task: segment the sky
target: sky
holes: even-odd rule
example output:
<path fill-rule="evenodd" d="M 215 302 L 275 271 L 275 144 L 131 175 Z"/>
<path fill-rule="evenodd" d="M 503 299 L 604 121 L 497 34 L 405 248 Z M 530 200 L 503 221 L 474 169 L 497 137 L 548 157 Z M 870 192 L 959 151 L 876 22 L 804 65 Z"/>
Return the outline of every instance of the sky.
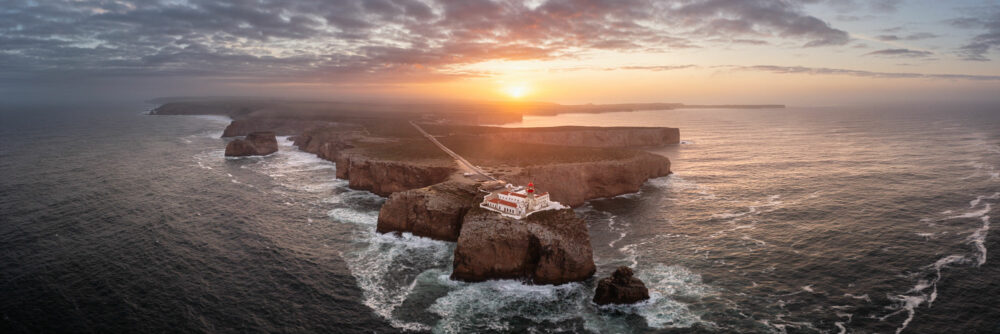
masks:
<path fill-rule="evenodd" d="M 294 97 L 351 100 L 514 100 L 574 103 L 675 102 L 692 103 L 775 103 L 813 105 L 946 101 L 1000 102 L 1000 0 L 935 1 L 931 0 L 271 0 L 242 1 L 186 0 L 138 1 L 112 0 L 2 0 L 0 6 L 0 96 L 9 101 L 79 100 L 179 96 L 243 96 Z"/>

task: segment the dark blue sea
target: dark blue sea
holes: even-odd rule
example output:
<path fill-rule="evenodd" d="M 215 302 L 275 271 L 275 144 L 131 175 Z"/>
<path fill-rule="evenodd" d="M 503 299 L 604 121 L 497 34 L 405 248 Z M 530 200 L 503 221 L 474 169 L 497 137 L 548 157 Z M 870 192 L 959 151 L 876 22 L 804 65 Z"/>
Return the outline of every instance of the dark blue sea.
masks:
<path fill-rule="evenodd" d="M 674 175 L 648 181 L 639 193 L 592 201 L 575 210 L 588 222 L 600 278 L 622 265 L 633 266 L 650 289 L 652 300 L 638 305 L 600 308 L 591 303 L 595 280 L 558 286 L 528 286 L 516 281 L 469 283 L 450 281 L 453 244 L 407 235 L 387 236 L 374 233 L 378 210 L 384 199 L 368 192 L 352 190 L 334 176 L 334 164 L 295 149 L 284 137 L 278 153 L 262 158 L 225 159 L 221 134 L 228 120 L 217 116 L 147 116 L 148 104 L 62 107 L 6 107 L 0 113 L 0 332 L 271 332 L 376 333 L 407 331 L 462 332 L 731 333 L 1000 333 L 1000 243 L 995 222 L 1000 213 L 1000 107 L 956 104 L 872 107 L 820 107 L 765 110 L 683 110 L 528 117 L 512 126 L 586 125 L 680 127 L 683 143 L 654 150 L 672 159 Z"/>

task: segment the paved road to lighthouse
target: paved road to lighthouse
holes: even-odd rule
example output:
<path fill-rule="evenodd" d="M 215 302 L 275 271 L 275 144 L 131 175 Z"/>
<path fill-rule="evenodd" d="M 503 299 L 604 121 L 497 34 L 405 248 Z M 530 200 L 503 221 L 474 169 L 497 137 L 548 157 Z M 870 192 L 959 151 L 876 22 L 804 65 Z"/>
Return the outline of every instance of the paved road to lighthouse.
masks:
<path fill-rule="evenodd" d="M 473 172 L 490 180 L 495 181 L 499 181 L 485 172 L 442 144 L 436 138 L 425 131 L 418 125 L 414 122 L 410 120 L 410 124 L 418 130 L 423 135 L 438 147 L 448 154 L 465 167 Z"/>

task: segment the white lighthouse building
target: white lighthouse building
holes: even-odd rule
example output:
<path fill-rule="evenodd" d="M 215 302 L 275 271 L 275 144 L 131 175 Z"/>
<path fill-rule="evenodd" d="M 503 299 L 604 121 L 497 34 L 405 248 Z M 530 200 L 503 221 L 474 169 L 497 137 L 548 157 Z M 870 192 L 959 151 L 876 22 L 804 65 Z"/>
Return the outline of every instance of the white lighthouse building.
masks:
<path fill-rule="evenodd" d="M 518 219 L 525 218 L 535 212 L 547 210 L 564 208 L 561 204 L 550 200 L 548 192 L 540 193 L 536 193 L 533 183 L 529 182 L 527 187 L 515 187 L 508 184 L 505 189 L 492 192 L 484 197 L 483 201 L 480 205 L 482 208 L 497 212 L 503 215 Z"/>

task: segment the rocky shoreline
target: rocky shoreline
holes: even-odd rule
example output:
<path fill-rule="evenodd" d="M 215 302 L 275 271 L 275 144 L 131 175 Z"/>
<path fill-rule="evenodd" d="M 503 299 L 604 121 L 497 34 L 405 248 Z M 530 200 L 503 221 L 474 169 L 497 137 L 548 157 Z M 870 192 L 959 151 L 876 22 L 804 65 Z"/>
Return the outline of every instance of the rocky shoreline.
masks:
<path fill-rule="evenodd" d="M 438 240 L 456 242 L 452 279 L 476 282 L 491 279 L 519 279 L 531 284 L 561 284 L 590 279 L 595 271 L 587 224 L 570 209 L 543 211 L 521 220 L 504 217 L 479 207 L 484 192 L 480 191 L 480 183 L 462 174 L 458 164 L 418 133 L 408 123 L 414 115 L 400 119 L 398 114 L 379 114 L 362 117 L 355 114 L 307 112 L 300 111 L 284 114 L 251 106 L 220 104 L 215 109 L 199 104 L 189 110 L 173 103 L 154 110 L 154 114 L 223 114 L 234 118 L 222 136 L 240 136 L 263 131 L 292 136 L 295 147 L 336 163 L 336 177 L 347 180 L 350 188 L 369 191 L 388 198 L 380 211 L 376 231 L 380 233 L 408 233 Z M 670 161 L 665 157 L 634 149 L 679 143 L 679 131 L 674 128 L 633 128 L 573 127 L 515 129 L 434 123 L 427 129 L 448 147 L 500 179 L 516 184 L 534 182 L 539 189 L 550 192 L 553 200 L 571 206 L 580 206 L 588 200 L 636 192 L 647 179 L 670 175 Z"/>

